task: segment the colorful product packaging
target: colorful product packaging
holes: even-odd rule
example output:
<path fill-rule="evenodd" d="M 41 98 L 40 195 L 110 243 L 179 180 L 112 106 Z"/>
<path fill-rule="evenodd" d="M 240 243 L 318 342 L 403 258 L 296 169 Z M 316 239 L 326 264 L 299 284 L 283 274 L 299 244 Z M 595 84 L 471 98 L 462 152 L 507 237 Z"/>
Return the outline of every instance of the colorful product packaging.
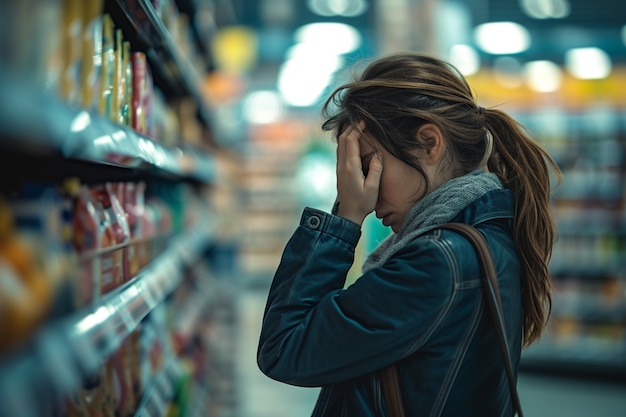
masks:
<path fill-rule="evenodd" d="M 83 108 L 89 110 L 98 110 L 99 93 L 100 89 L 102 65 L 103 29 L 103 20 L 102 16 L 103 0 L 91 0 L 84 3 L 83 10 L 83 21 L 81 79 L 81 103 Z"/>
<path fill-rule="evenodd" d="M 102 48 L 102 67 L 100 83 L 100 92 L 99 111 L 101 115 L 111 119 L 113 112 L 114 84 L 115 62 L 114 39 L 114 24 L 110 15 L 106 14 L 103 17 Z"/>
<path fill-rule="evenodd" d="M 2 323 L 0 327 L 0 351 L 8 351 L 21 343 L 42 322 L 52 303 L 53 293 L 53 287 L 45 272 L 38 256 L 29 240 L 19 233 L 15 228 L 12 210 L 6 202 L 0 200 L 0 278 L 0 319 Z"/>
<path fill-rule="evenodd" d="M 94 254 L 102 248 L 102 237 L 103 231 L 100 225 L 101 219 L 94 200 L 88 186 L 82 185 L 76 200 L 74 211 L 73 228 L 73 244 L 79 256 L 79 262 L 78 266 L 79 270 L 75 290 L 76 294 L 75 301 L 75 305 L 79 308 L 90 304 L 99 297 L 99 285 L 95 284 L 100 282 L 101 259 Z"/>
<path fill-rule="evenodd" d="M 63 68 L 60 83 L 61 97 L 69 103 L 73 105 L 80 105 L 81 69 L 81 61 L 83 41 L 83 0 L 63 0 L 62 25 L 62 36 Z"/>
<path fill-rule="evenodd" d="M 123 42 L 123 84 L 124 88 L 123 95 L 123 102 L 121 108 L 121 114 L 124 126 L 132 126 L 132 114 L 131 107 L 133 86 L 132 71 L 132 60 L 131 47 L 129 42 Z"/>

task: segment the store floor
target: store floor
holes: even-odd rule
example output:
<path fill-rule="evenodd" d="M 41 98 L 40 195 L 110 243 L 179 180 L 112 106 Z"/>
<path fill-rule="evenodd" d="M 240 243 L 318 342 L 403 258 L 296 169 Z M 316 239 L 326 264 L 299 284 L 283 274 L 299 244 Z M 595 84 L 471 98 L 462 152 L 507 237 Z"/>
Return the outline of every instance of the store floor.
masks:
<path fill-rule="evenodd" d="M 265 303 L 266 291 L 255 289 L 242 291 L 239 301 L 240 313 L 239 367 L 238 371 L 240 400 L 239 417 L 309 417 L 318 393 L 317 389 L 295 387 L 279 383 L 269 379 L 260 372 L 256 364 L 256 351 L 261 320 Z M 525 417 L 626 417 L 626 384 L 524 373 L 519 376 L 518 387 Z"/>

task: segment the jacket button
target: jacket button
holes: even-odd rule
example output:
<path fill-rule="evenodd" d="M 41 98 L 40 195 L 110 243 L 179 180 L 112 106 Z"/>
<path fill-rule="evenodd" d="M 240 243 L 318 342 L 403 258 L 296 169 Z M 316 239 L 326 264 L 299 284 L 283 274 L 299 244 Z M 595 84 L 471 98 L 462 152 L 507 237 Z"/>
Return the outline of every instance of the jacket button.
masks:
<path fill-rule="evenodd" d="M 319 217 L 317 216 L 312 216 L 307 219 L 306 223 L 309 228 L 314 230 L 320 227 L 321 221 Z"/>

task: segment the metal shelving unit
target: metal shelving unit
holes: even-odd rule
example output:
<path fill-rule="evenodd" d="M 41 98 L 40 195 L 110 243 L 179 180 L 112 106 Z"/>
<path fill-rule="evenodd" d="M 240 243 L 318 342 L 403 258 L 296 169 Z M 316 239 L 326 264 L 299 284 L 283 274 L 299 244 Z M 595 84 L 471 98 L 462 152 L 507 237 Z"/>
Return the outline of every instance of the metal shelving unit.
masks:
<path fill-rule="evenodd" d="M 115 289 L 98 297 L 88 305 L 47 319 L 21 344 L 0 356 L 0 417 L 41 417 L 97 379 L 104 366 L 130 338 L 137 335 L 152 317 L 167 308 L 177 308 L 169 300 L 197 277 L 189 273 L 205 257 L 207 249 L 218 241 L 215 231 L 219 223 L 215 213 L 208 209 L 189 224 L 173 230 L 174 234 L 159 238 L 159 250 L 139 272 Z M 218 183 L 216 161 L 210 150 L 218 148 L 215 143 L 202 143 L 202 148 L 181 143 L 175 146 L 166 145 L 110 120 L 94 112 L 68 105 L 51 91 L 12 71 L 6 71 L 0 61 L 0 164 L 10 170 L 0 181 L 1 191 L 9 197 L 23 182 L 54 185 L 69 177 L 79 179 L 82 184 L 98 184 L 108 181 L 131 182 L 142 181 L 156 187 L 175 187 L 183 185 L 194 192 Z M 103 12 L 111 13 L 115 22 L 136 50 L 144 51 L 155 74 L 155 86 L 169 99 L 193 100 L 198 110 L 197 116 L 204 129 L 211 131 L 211 110 L 204 101 L 201 89 L 202 75 L 186 55 L 181 54 L 166 26 L 149 0 L 105 0 Z M 164 362 L 143 388 L 134 415 L 155 417 L 164 416 L 184 370 L 179 353 L 164 345 Z M 168 336 L 194 340 L 199 320 L 207 320 L 206 313 L 212 300 L 211 289 L 205 289 L 202 299 L 193 296 L 175 318 L 186 328 L 182 333 L 163 326 L 155 331 L 177 333 Z M 107 247 L 106 251 L 121 251 L 138 242 L 131 241 L 121 245 Z M 100 257 L 100 252 L 74 254 L 89 257 Z M 212 277 L 207 272 L 202 278 L 210 281 Z M 191 203 L 177 200 L 171 204 Z M 71 274 L 80 274 L 77 266 Z M 196 405 L 204 400 L 195 398 Z"/>

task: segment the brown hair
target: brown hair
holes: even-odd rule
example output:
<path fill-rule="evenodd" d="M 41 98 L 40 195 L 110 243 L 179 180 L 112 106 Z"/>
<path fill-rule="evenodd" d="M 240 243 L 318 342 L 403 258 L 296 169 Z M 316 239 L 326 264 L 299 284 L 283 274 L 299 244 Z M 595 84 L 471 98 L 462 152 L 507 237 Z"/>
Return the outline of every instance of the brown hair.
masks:
<path fill-rule="evenodd" d="M 550 168 L 560 179 L 560 170 L 550 156 L 530 138 L 524 127 L 503 111 L 496 109 L 485 109 L 477 105 L 470 86 L 458 70 L 448 63 L 432 56 L 411 52 L 404 52 L 386 56 L 372 62 L 357 79 L 338 88 L 332 93 L 323 106 L 324 130 L 334 130 L 337 135 L 342 126 L 364 121 L 366 130 L 392 155 L 416 169 L 426 181 L 426 193 L 431 189 L 428 179 L 413 150 L 426 150 L 429 145 L 415 140 L 417 130 L 425 123 L 432 123 L 440 129 L 448 145 L 448 160 L 455 176 L 463 175 L 486 164 L 486 168 L 497 175 L 506 187 L 513 191 L 515 202 L 515 215 L 513 223 L 513 237 L 521 260 L 524 346 L 528 346 L 540 338 L 550 313 L 552 286 L 548 270 L 548 265 L 555 236 L 555 227 L 550 211 Z"/>

